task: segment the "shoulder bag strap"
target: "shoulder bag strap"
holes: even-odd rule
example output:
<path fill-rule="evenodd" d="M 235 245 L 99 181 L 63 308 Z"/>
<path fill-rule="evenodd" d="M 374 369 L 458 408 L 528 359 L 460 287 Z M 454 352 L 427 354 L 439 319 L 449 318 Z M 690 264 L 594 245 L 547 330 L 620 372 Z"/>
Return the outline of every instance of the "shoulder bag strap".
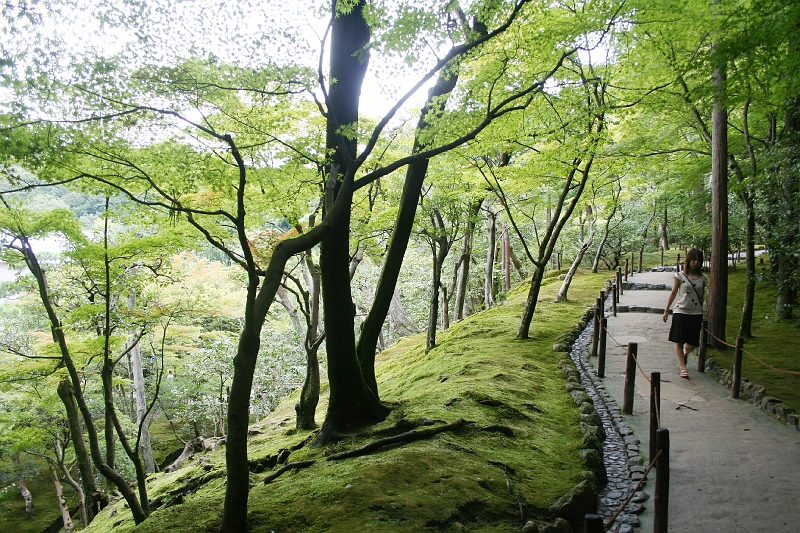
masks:
<path fill-rule="evenodd" d="M 702 296 L 698 293 L 695 287 L 691 281 L 686 274 L 682 272 L 681 274 L 686 280 L 692 288 L 696 295 L 701 306 L 702 308 L 703 304 L 703 300 Z"/>

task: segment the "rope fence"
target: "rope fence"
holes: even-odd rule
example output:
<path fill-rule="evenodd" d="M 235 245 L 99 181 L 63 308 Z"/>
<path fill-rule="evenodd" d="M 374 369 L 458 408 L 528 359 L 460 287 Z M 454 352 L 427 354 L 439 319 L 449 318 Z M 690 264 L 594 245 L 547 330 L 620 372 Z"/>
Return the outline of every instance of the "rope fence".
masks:
<path fill-rule="evenodd" d="M 794 371 L 782 369 L 776 367 L 765 362 L 754 355 L 749 351 L 743 348 L 742 347 L 742 352 L 747 354 L 754 360 L 764 366 L 772 370 L 777 372 L 784 373 L 792 375 L 800 375 L 800 371 Z M 736 346 L 728 343 L 720 339 L 711 332 L 707 330 L 707 334 L 714 338 L 718 342 L 722 344 L 732 348 L 736 348 Z"/>
<path fill-rule="evenodd" d="M 609 531 L 617 518 L 631 501 L 635 495 L 640 489 L 645 482 L 650 471 L 656 465 L 659 458 L 663 455 L 663 450 L 659 450 L 659 451 L 649 464 L 646 469 L 642 477 L 639 481 L 634 489 L 630 493 L 627 498 L 620 506 L 617 510 L 604 525 L 604 531 Z"/>

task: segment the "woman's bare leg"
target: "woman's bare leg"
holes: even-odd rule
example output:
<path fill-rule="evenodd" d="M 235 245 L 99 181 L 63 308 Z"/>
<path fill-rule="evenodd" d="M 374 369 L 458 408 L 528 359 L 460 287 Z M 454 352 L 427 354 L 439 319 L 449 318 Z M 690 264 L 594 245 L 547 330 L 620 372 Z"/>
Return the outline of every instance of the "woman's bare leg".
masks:
<path fill-rule="evenodd" d="M 680 343 L 674 343 L 675 351 L 675 355 L 679 365 L 681 372 L 687 372 L 684 354 L 684 345 Z"/>

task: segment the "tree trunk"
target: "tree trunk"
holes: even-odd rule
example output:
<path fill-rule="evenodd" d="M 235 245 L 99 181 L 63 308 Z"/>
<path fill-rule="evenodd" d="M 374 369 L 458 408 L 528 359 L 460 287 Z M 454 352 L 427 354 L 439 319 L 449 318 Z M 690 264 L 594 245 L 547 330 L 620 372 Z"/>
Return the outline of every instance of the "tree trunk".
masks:
<path fill-rule="evenodd" d="M 793 97 L 788 100 L 784 121 L 784 134 L 785 140 L 791 149 L 786 151 L 789 155 L 783 165 L 782 173 L 783 177 L 781 191 L 784 201 L 784 208 L 787 212 L 781 218 L 793 227 L 787 231 L 782 231 L 777 271 L 778 277 L 778 293 L 776 301 L 776 318 L 783 319 L 792 318 L 794 307 L 797 303 L 798 261 L 796 254 L 798 238 L 798 210 L 797 206 L 799 185 L 796 170 L 797 158 L 797 150 L 800 145 L 800 97 Z M 794 38 L 790 43 L 790 51 L 796 53 L 800 47 Z"/>
<path fill-rule="evenodd" d="M 60 465 L 65 479 L 68 483 L 75 491 L 79 502 L 79 506 L 82 528 L 86 528 L 90 522 L 87 513 L 86 496 L 82 487 L 71 475 L 68 468 L 63 462 L 63 451 Z"/>
<path fill-rule="evenodd" d="M 149 430 L 149 423 L 146 419 L 147 410 L 146 391 L 141 355 L 141 350 L 135 331 L 130 331 L 129 336 L 129 341 L 133 346 L 128 353 L 133 380 L 133 392 L 136 409 L 136 417 L 135 421 L 140 431 L 139 444 L 138 448 L 141 452 L 146 472 L 151 474 L 156 471 L 155 462 L 153 458 Z M 130 292 L 127 302 L 129 311 L 135 307 L 136 297 L 135 291 Z"/>
<path fill-rule="evenodd" d="M 600 259 L 601 259 L 603 250 L 610 234 L 610 224 L 615 214 L 618 207 L 618 196 L 621 191 L 621 187 L 615 195 L 612 185 L 612 210 L 606 220 L 603 235 L 596 251 L 592 266 L 592 273 L 597 273 L 598 271 Z"/>
<path fill-rule="evenodd" d="M 441 268 L 440 253 L 437 249 L 437 243 L 438 239 L 432 239 L 431 243 L 432 261 L 432 272 L 431 293 L 429 303 L 429 309 L 428 322 L 426 334 L 426 353 L 436 346 L 436 333 L 438 321 L 439 305 L 439 289 L 441 282 Z"/>
<path fill-rule="evenodd" d="M 25 513 L 30 517 L 35 516 L 34 504 L 32 495 L 28 488 L 27 488 L 25 480 L 22 478 L 18 478 L 18 483 L 20 494 L 23 499 L 25 503 Z"/>
<path fill-rule="evenodd" d="M 407 169 L 398 212 L 371 308 L 363 323 L 357 347 L 362 376 L 377 396 L 377 386 L 374 375 L 374 364 L 377 342 L 394 297 L 398 278 L 413 227 L 420 196 L 429 165 L 429 158 L 410 163 Z M 458 60 L 455 59 L 441 70 L 433 87 L 429 90 L 427 100 L 421 111 L 416 130 L 412 152 L 417 153 L 425 147 L 420 138 L 431 118 L 441 117 L 446 102 L 458 79 Z"/>
<path fill-rule="evenodd" d="M 728 160 L 727 149 L 727 111 L 725 101 L 725 91 L 726 75 L 724 66 L 717 66 L 714 70 L 715 99 L 712 115 L 712 163 L 711 182 L 712 204 L 712 248 L 710 262 L 710 282 L 708 306 L 709 331 L 712 336 L 710 341 L 713 347 L 723 348 L 726 337 L 725 333 L 727 308 L 728 274 L 728 235 L 727 166 Z"/>
<path fill-rule="evenodd" d="M 664 207 L 662 220 L 658 226 L 659 244 L 662 249 L 666 251 L 670 249 L 669 244 L 668 233 L 667 229 L 668 219 L 668 208 L 666 204 Z"/>
<path fill-rule="evenodd" d="M 503 279 L 503 291 L 507 293 L 511 288 L 511 272 L 510 249 L 509 233 L 507 224 L 504 223 L 503 226 L 501 235 L 502 247 L 502 257 Z"/>
<path fill-rule="evenodd" d="M 481 206 L 481 202 L 476 202 L 469 208 L 469 218 L 467 222 L 466 230 L 462 240 L 461 254 L 459 262 L 458 277 L 454 307 L 454 321 L 462 320 L 467 315 L 466 306 L 466 296 L 468 291 L 470 266 L 472 258 L 472 251 L 473 241 L 476 225 L 476 217 L 480 210 Z"/>
<path fill-rule="evenodd" d="M 327 132 L 327 148 L 332 151 L 332 163 L 344 173 L 342 182 L 335 173 L 331 172 L 325 190 L 325 217 L 331 205 L 338 203 L 348 207 L 320 242 L 320 262 L 330 397 L 324 423 L 315 443 L 321 445 L 338 432 L 381 420 L 388 414 L 388 409 L 380 403 L 372 365 L 360 363 L 356 350 L 355 327 L 355 307 L 352 299 L 349 270 L 350 207 L 352 203 L 354 169 L 347 167 L 356 157 L 356 139 L 343 136 L 339 128 L 357 124 L 361 87 L 368 64 L 368 44 L 370 37 L 370 30 L 363 16 L 366 1 L 360 0 L 348 14 L 340 13 L 333 18 L 331 34 L 330 79 L 335 81 L 329 85 Z M 376 328 L 379 334 L 385 315 Z M 367 371 L 362 379 L 362 367 Z M 332 8 L 335 14 L 336 8 L 334 0 Z M 374 347 L 370 357 L 374 360 Z"/>
<path fill-rule="evenodd" d="M 576 160 L 564 184 L 556 208 L 556 212 L 549 225 L 544 236 L 540 242 L 539 252 L 530 288 L 516 337 L 523 340 L 529 338 L 530 327 L 535 311 L 542 280 L 548 263 L 552 255 L 553 249 L 563 228 L 581 197 L 587 181 L 592 163 L 591 158 L 580 172 L 581 177 L 576 187 L 574 183 L 575 174 L 579 172 L 580 161 Z M 571 201 L 566 202 L 567 195 L 574 190 Z"/>
<path fill-rule="evenodd" d="M 556 302 L 568 301 L 568 292 L 570 284 L 580 265 L 588 249 L 591 247 L 595 232 L 595 226 L 596 216 L 590 221 L 589 236 L 578 251 L 575 258 L 562 283 L 562 285 L 555 299 Z"/>
<path fill-rule="evenodd" d="M 82 416 L 88 434 L 92 459 L 96 467 L 105 478 L 111 481 L 126 501 L 137 525 L 147 519 L 147 514 L 127 481 L 115 470 L 109 467 L 102 457 L 98 436 L 91 413 L 82 394 L 81 380 L 70 354 L 64 331 L 58 318 L 52 301 L 50 297 L 45 274 L 31 248 L 27 238 L 22 238 L 24 244 L 20 250 L 30 271 L 36 280 L 40 296 L 50 323 L 54 341 L 58 345 L 64 366 L 67 368 L 71 380 L 72 392 Z"/>
<path fill-rule="evenodd" d="M 57 501 L 63 522 L 63 529 L 64 533 L 73 533 L 74 527 L 71 517 L 69 507 L 66 499 L 63 494 L 63 487 L 60 482 L 55 466 L 51 463 L 48 463 L 49 468 L 54 485 Z"/>
<path fill-rule="evenodd" d="M 72 391 L 72 386 L 68 378 L 63 378 L 57 388 L 57 392 L 65 408 L 78 469 L 80 475 L 84 493 L 87 523 L 93 520 L 98 511 L 97 500 L 95 496 L 97 492 L 91 460 L 87 451 L 79 414 Z"/>
<path fill-rule="evenodd" d="M 318 344 L 311 349 L 307 348 L 306 353 L 307 366 L 305 379 L 302 388 L 299 402 L 295 406 L 296 416 L 297 414 L 296 425 L 297 429 L 307 430 L 311 430 L 317 427 L 315 420 L 315 414 L 319 399 L 320 385 L 320 380 L 318 356 Z"/>
<path fill-rule="evenodd" d="M 752 338 L 752 333 L 751 328 L 754 309 L 754 305 L 756 278 L 755 243 L 755 218 L 753 207 L 752 197 L 748 197 L 749 205 L 746 206 L 746 265 L 747 279 L 744 298 L 741 322 L 739 332 L 739 336 L 745 338 Z"/>
<path fill-rule="evenodd" d="M 487 232 L 487 252 L 484 276 L 484 303 L 486 310 L 495 305 L 494 290 L 494 268 L 496 245 L 496 218 L 497 214 L 491 209 L 491 202 L 487 199 L 484 203 L 484 211 L 486 216 Z"/>

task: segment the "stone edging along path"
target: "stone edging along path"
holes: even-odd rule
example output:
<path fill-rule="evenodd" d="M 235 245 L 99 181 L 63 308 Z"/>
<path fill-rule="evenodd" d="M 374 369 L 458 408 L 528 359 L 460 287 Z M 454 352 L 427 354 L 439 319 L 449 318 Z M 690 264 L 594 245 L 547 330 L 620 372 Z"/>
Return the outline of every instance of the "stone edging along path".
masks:
<path fill-rule="evenodd" d="M 558 362 L 567 379 L 566 388 L 580 410 L 580 429 L 584 436 L 581 455 L 586 468 L 584 479 L 550 508 L 550 515 L 556 518 L 554 524 L 528 522 L 521 533 L 569 533 L 574 528 L 582 528 L 585 514 L 598 513 L 607 521 L 615 514 L 644 476 L 645 469 L 639 450 L 639 441 L 623 418 L 615 400 L 606 392 L 595 371 L 588 361 L 594 309 L 589 307 L 573 329 L 561 336 L 553 347 L 555 352 L 570 353 Z M 633 527 L 639 525 L 638 513 L 644 509 L 642 503 L 649 499 L 649 495 L 640 489 L 626 507 L 615 519 L 610 529 L 613 533 L 632 533 Z"/>

